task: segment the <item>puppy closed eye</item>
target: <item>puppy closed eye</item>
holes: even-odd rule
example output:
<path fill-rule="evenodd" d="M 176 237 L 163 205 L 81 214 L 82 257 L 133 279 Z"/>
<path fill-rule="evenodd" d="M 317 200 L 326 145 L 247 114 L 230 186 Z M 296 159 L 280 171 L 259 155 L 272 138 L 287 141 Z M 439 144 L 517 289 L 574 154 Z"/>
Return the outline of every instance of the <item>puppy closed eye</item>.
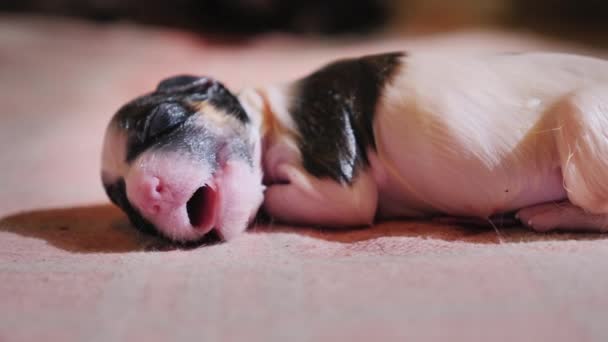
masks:
<path fill-rule="evenodd" d="M 143 131 L 142 141 L 146 141 L 154 138 L 161 134 L 172 130 L 186 121 L 190 115 L 186 109 L 177 103 L 162 103 L 156 107 L 148 117 L 145 124 L 145 128 Z"/>

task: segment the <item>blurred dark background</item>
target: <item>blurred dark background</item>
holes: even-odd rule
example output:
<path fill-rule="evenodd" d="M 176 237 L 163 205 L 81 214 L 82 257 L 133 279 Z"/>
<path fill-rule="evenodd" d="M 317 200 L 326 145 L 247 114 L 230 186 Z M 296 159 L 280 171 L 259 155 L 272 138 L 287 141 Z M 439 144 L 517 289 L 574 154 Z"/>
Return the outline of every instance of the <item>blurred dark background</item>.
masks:
<path fill-rule="evenodd" d="M 374 32 L 385 30 L 443 31 L 472 26 L 494 26 L 537 31 L 557 35 L 563 38 L 571 37 L 594 43 L 605 45 L 608 29 L 608 1 L 600 0 L 432 0 L 291 0 L 175 0 L 169 1 L 151 0 L 0 0 L 0 12 L 27 13 L 85 18 L 94 21 L 108 23 L 120 21 L 129 21 L 142 24 L 171 27 L 206 33 L 249 35 L 272 31 L 286 32 L 300 34 L 344 34 Z"/>
<path fill-rule="evenodd" d="M 5 0 L 0 3 L 0 9 L 15 12 L 35 12 L 45 14 L 79 17 L 102 22 L 111 22 L 125 20 L 146 24 L 168 26 L 202 32 L 248 34 L 260 33 L 270 31 L 281 31 L 297 33 L 317 33 L 328 34 L 350 32 L 364 32 L 383 25 L 387 20 L 390 8 L 389 1 L 375 0 L 363 0 L 359 1 L 343 0 L 330 1 L 324 0 L 296 0 L 292 1 L 276 0 L 175 0 L 169 1 L 155 0 Z"/>

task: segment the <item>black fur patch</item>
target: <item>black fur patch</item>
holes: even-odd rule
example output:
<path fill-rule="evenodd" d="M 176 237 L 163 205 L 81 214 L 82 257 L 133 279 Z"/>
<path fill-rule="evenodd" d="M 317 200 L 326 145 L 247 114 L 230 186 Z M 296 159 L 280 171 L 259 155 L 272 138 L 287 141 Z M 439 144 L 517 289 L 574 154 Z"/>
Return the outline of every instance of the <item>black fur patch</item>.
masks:
<path fill-rule="evenodd" d="M 160 81 L 156 89 L 158 91 L 168 92 L 173 90 L 179 87 L 183 87 L 194 84 L 203 79 L 201 77 L 192 75 L 183 74 L 181 75 L 177 75 L 166 78 Z M 204 79 L 204 81 L 209 81 L 208 79 Z M 205 84 L 209 82 L 207 82 L 200 82 Z"/>
<path fill-rule="evenodd" d="M 112 202 L 124 211 L 133 225 L 139 230 L 148 234 L 157 234 L 157 230 L 154 225 L 144 218 L 137 209 L 132 206 L 127 197 L 126 192 L 126 187 L 124 179 L 121 178 L 113 184 L 103 184 L 106 193 Z"/>
<path fill-rule="evenodd" d="M 366 56 L 359 58 L 342 60 L 329 64 L 296 83 L 296 91 L 289 109 L 301 136 L 298 142 L 302 155 L 304 168 L 313 175 L 320 178 L 327 177 L 342 182 L 351 183 L 360 167 L 369 164 L 366 151 L 369 147 L 376 148 L 373 130 L 373 122 L 376 105 L 386 84 L 390 83 L 400 66 L 400 59 L 406 54 L 397 52 Z"/>
<path fill-rule="evenodd" d="M 183 143 L 184 135 L 173 134 L 187 124 L 190 117 L 197 112 L 193 104 L 204 101 L 208 101 L 216 108 L 227 114 L 236 117 L 241 123 L 245 124 L 249 123 L 249 118 L 236 97 L 219 82 L 206 78 L 198 78 L 182 75 L 162 81 L 155 92 L 140 97 L 126 104 L 118 111 L 113 120 L 117 126 L 125 131 L 127 135 L 126 158 L 127 163 L 131 162 L 144 151 L 154 145 L 179 145 Z M 196 138 L 190 136 L 190 140 Z"/>

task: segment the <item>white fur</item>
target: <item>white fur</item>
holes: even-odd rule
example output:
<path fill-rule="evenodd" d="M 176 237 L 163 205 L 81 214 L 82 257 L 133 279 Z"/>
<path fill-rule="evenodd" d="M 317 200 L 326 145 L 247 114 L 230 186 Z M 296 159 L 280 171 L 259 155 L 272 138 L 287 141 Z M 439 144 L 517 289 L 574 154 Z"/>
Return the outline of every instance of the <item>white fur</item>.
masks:
<path fill-rule="evenodd" d="M 584 88 L 578 90 L 562 100 L 556 107 L 556 126 L 561 128 L 553 132 L 564 177 L 564 184 L 571 202 L 595 214 L 608 214 L 608 82 L 604 85 Z"/>
<path fill-rule="evenodd" d="M 128 166 L 123 162 L 126 158 L 126 143 L 127 139 L 125 134 L 118 133 L 111 124 L 106 130 L 102 150 L 101 164 L 102 166 L 102 178 L 105 183 L 112 183 L 128 171 Z"/>
<path fill-rule="evenodd" d="M 579 88 L 608 82 L 608 63 L 596 59 L 556 54 L 525 54 L 481 57 L 451 57 L 416 55 L 405 58 L 403 71 L 387 89 L 376 113 L 375 130 L 378 141 L 378 154 L 383 163 L 382 167 L 392 170 L 392 186 L 385 191 L 403 193 L 416 198 L 414 205 L 430 212 L 483 217 L 565 197 L 560 171 L 561 165 L 553 133 L 560 128 L 554 121 L 555 104 Z"/>
<path fill-rule="evenodd" d="M 283 157 L 284 162 L 265 165 L 267 172 L 275 173 L 282 169 L 292 184 L 271 186 L 267 191 L 265 206 L 273 213 L 289 221 L 319 224 L 333 224 L 341 221 L 323 212 L 334 212 L 346 216 L 341 222 L 368 224 L 369 214 L 357 215 L 352 212 L 367 212 L 365 208 L 376 208 L 379 217 L 397 217 L 439 214 L 483 217 L 568 198 L 587 212 L 608 214 L 608 95 L 608 62 L 592 58 L 559 54 L 535 54 L 480 56 L 413 55 L 403 57 L 401 71 L 386 88 L 376 109 L 374 131 L 377 141 L 377 152 L 370 152 L 372 185 L 367 182 L 371 174 L 365 171 L 352 188 L 314 179 L 304 171 L 298 161 Z M 268 154 L 286 150 L 269 145 L 264 160 L 282 159 Z"/>

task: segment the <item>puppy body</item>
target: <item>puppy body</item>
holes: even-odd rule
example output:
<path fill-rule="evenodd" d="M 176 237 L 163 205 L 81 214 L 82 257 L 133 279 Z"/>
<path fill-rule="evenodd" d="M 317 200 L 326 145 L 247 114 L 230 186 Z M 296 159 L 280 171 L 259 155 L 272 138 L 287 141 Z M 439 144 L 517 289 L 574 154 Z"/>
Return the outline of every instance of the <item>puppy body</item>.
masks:
<path fill-rule="evenodd" d="M 377 218 L 418 217 L 445 215 L 486 218 L 499 213 L 516 212 L 524 223 L 538 230 L 577 229 L 603 230 L 608 223 L 607 188 L 608 156 L 608 63 L 598 59 L 562 54 L 530 54 L 450 57 L 434 55 L 391 53 L 334 62 L 295 82 L 284 85 L 243 90 L 238 97 L 249 119 L 240 131 L 251 145 L 250 184 L 263 174 L 264 206 L 271 216 L 289 223 L 335 226 L 371 224 Z M 248 201 L 248 217 L 257 210 L 256 201 Z M 223 206 L 239 206 L 238 193 Z M 106 174 L 118 175 L 117 167 L 106 167 Z M 243 231 L 246 220 L 238 220 L 242 226 L 233 231 Z M 221 116 L 226 112 L 221 107 L 213 109 Z M 251 188 L 262 189 L 259 185 L 242 184 Z M 113 132 L 106 141 L 116 141 Z"/>
<path fill-rule="evenodd" d="M 476 57 L 445 57 L 433 55 L 401 56 L 395 73 L 381 88 L 373 118 L 374 148 L 367 147 L 368 166 L 361 166 L 349 185 L 330 179 L 319 179 L 302 167 L 301 151 L 290 137 L 298 135 L 290 116 L 279 109 L 272 112 L 287 126 L 271 139 L 280 142 L 265 150 L 265 173 L 288 179 L 266 191 L 265 205 L 272 215 L 291 222 L 328 225 L 369 224 L 375 217 L 386 218 L 436 215 L 441 214 L 486 218 L 499 213 L 519 211 L 524 223 L 542 230 L 557 228 L 603 229 L 606 221 L 601 215 L 606 211 L 605 189 L 608 105 L 608 62 L 584 57 L 558 54 L 523 54 Z M 293 85 L 266 97 L 268 102 L 276 102 L 275 108 L 282 108 L 291 101 L 297 101 L 299 88 Z"/>

